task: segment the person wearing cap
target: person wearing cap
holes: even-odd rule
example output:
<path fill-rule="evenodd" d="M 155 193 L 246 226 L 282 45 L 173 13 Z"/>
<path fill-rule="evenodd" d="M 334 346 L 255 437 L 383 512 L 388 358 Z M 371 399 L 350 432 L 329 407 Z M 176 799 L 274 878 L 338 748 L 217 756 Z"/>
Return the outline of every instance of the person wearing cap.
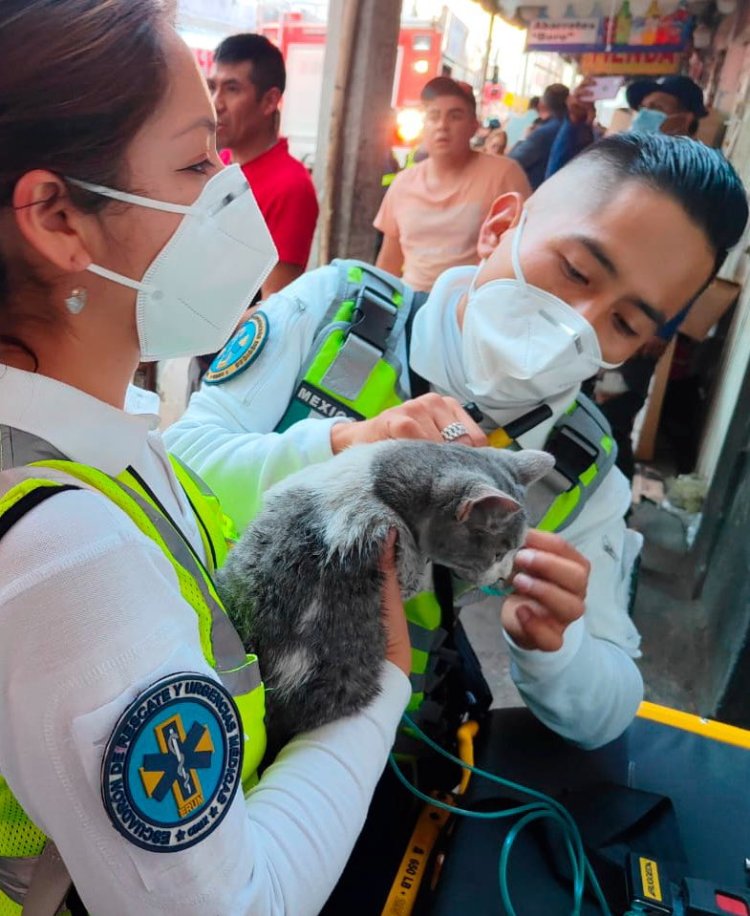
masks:
<path fill-rule="evenodd" d="M 566 102 L 567 116 L 558 132 L 551 149 L 545 174 L 545 180 L 558 171 L 571 160 L 595 141 L 597 132 L 595 107 L 590 99 L 591 79 L 587 78 L 569 94 Z"/>
<path fill-rule="evenodd" d="M 544 180 L 551 151 L 557 135 L 567 118 L 567 101 L 569 94 L 568 88 L 561 84 L 552 84 L 545 89 L 540 101 L 539 110 L 549 112 L 548 117 L 523 140 L 514 145 L 508 156 L 517 162 L 524 170 L 532 188 L 536 190 Z"/>
<path fill-rule="evenodd" d="M 665 77 L 659 80 L 639 80 L 630 85 L 627 90 L 627 103 L 636 112 L 630 126 L 630 131 L 649 132 L 659 132 L 674 136 L 685 136 L 694 137 L 697 131 L 699 120 L 707 115 L 701 87 L 689 77 L 679 75 Z"/>
<path fill-rule="evenodd" d="M 476 247 L 482 222 L 494 199 L 505 192 L 516 192 L 525 200 L 531 190 L 522 168 L 506 157 L 485 155 L 471 149 L 471 140 L 477 130 L 476 103 L 470 85 L 446 77 L 437 77 L 426 84 L 421 94 L 425 116 L 423 146 L 428 155 L 427 159 L 398 174 L 388 190 L 373 224 L 385 236 L 377 260 L 378 267 L 404 279 L 414 289 L 427 292 L 445 270 L 460 265 L 477 263 Z"/>

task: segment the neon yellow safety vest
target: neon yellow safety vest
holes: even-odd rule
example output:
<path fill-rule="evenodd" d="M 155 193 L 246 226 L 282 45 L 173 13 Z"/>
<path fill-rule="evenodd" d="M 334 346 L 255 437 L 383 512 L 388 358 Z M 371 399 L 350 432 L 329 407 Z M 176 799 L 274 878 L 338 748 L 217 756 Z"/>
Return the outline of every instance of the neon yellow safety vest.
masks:
<path fill-rule="evenodd" d="M 99 491 L 123 510 L 143 533 L 157 544 L 172 565 L 177 577 L 181 594 L 197 614 L 201 647 L 204 655 L 234 699 L 240 713 L 245 736 L 242 775 L 243 788 L 247 792 L 257 781 L 257 769 L 266 747 L 264 692 L 256 656 L 246 654 L 213 586 L 211 575 L 223 562 L 236 532 L 221 511 L 217 500 L 198 477 L 173 457 L 173 468 L 195 513 L 208 561 L 206 569 L 171 522 L 162 512 L 142 480 L 129 469 L 114 479 L 91 467 L 64 460 L 42 461 L 0 473 L 0 532 L 49 495 L 64 489 L 83 487 Z M 48 838 L 31 821 L 0 774 L 0 916 L 19 916 L 23 911 L 19 903 Z"/>

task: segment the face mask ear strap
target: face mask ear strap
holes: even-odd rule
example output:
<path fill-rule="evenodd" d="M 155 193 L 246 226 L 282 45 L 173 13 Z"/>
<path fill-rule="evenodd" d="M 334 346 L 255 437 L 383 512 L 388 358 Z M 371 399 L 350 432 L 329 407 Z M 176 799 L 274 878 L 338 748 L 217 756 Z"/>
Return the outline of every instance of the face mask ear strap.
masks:
<path fill-rule="evenodd" d="M 472 278 L 469 289 L 467 295 L 470 296 L 475 292 L 477 279 L 485 264 L 487 259 L 486 258 L 482 258 L 477 266 Z"/>
<path fill-rule="evenodd" d="M 520 244 L 522 232 L 527 218 L 527 212 L 524 208 L 514 234 L 511 251 L 512 263 L 516 280 L 523 286 L 527 286 L 526 280 L 520 262 Z"/>
<path fill-rule="evenodd" d="M 527 212 L 524 208 L 520 217 L 515 233 L 512 244 L 511 254 L 513 267 L 516 280 L 524 287 L 528 286 L 520 264 L 519 253 L 521 232 L 526 221 Z M 485 264 L 487 259 L 483 258 L 480 262 L 474 274 L 467 294 L 470 296 L 475 292 L 477 278 Z"/>
<path fill-rule="evenodd" d="M 138 291 L 150 292 L 153 288 L 131 279 L 121 274 L 116 272 L 92 263 L 87 269 L 92 273 L 131 289 Z"/>
<path fill-rule="evenodd" d="M 73 178 L 65 178 L 72 184 L 91 192 L 116 200 L 131 204 L 165 212 L 176 213 L 186 215 L 193 212 L 193 207 L 166 202 L 109 188 Z"/>

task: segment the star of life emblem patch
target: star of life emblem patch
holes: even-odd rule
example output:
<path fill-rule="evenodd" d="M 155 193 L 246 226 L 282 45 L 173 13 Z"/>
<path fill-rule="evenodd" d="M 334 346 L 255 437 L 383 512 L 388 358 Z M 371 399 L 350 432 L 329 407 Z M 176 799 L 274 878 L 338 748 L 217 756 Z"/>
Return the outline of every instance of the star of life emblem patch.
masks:
<path fill-rule="evenodd" d="M 201 674 L 185 672 L 163 678 L 152 685 L 132 702 L 117 721 L 106 747 L 101 774 L 101 788 L 104 805 L 115 829 L 136 846 L 155 852 L 173 852 L 189 848 L 213 832 L 225 816 L 240 784 L 243 753 L 243 733 L 239 713 L 232 697 L 221 684 Z"/>
<path fill-rule="evenodd" d="M 205 383 L 216 385 L 225 383 L 245 370 L 259 357 L 268 337 L 269 329 L 268 319 L 264 312 L 258 310 L 239 329 L 219 354 L 215 357 L 203 379 Z"/>

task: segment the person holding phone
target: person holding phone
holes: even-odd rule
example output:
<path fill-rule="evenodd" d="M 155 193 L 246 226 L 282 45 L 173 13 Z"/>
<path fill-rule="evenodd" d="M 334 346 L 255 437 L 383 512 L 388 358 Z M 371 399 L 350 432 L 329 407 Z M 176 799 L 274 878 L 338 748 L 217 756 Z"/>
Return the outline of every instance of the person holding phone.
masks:
<path fill-rule="evenodd" d="M 556 137 L 551 150 L 545 174 L 545 179 L 554 174 L 581 152 L 592 144 L 600 136 L 595 124 L 596 114 L 594 101 L 604 96 L 598 94 L 602 91 L 609 91 L 609 87 L 600 88 L 596 79 L 586 78 L 567 98 L 567 115 Z"/>

